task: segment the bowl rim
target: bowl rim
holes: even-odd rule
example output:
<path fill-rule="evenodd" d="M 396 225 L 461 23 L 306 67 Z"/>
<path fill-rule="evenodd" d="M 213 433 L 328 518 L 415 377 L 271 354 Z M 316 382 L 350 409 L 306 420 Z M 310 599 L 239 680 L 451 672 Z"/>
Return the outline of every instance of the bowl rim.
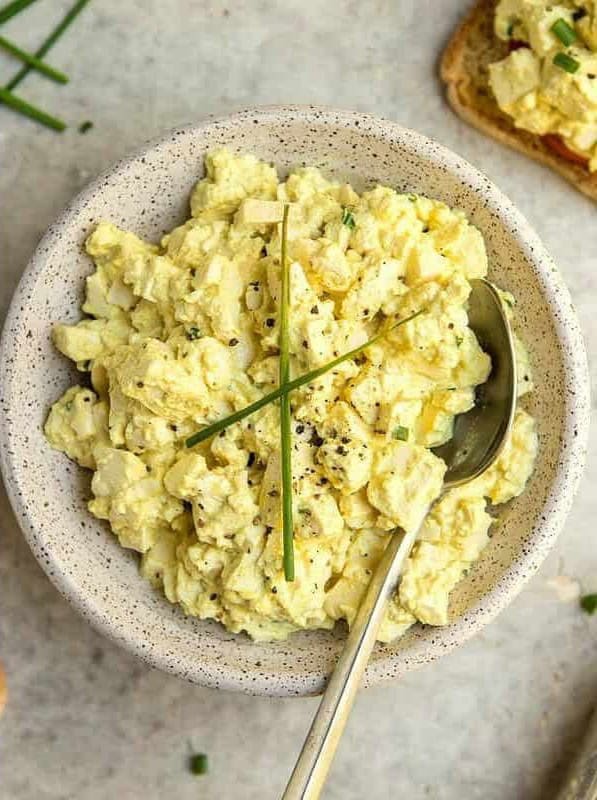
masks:
<path fill-rule="evenodd" d="M 434 641 L 425 643 L 425 653 L 393 654 L 372 662 L 367 669 L 366 684 L 371 685 L 396 678 L 419 665 L 433 661 L 469 639 L 502 611 L 514 598 L 540 566 L 561 531 L 578 487 L 587 452 L 590 412 L 590 383 L 587 356 L 579 322 L 567 288 L 551 257 L 528 221 L 506 196 L 482 172 L 448 148 L 433 139 L 385 118 L 365 113 L 314 105 L 268 105 L 246 108 L 232 113 L 210 115 L 196 122 L 171 129 L 148 141 L 106 169 L 77 194 L 49 227 L 33 253 L 18 283 L 8 308 L 0 341 L 0 385 L 4 385 L 8 369 L 8 356 L 13 349 L 22 296 L 26 295 L 28 286 L 43 271 L 45 247 L 61 228 L 69 225 L 73 213 L 97 192 L 102 183 L 175 137 L 192 134 L 223 124 L 233 125 L 252 119 L 266 125 L 269 119 L 309 119 L 341 127 L 374 126 L 377 138 L 402 142 L 420 157 L 441 165 L 463 184 L 484 189 L 484 203 L 512 234 L 526 259 L 533 263 L 551 308 L 556 337 L 561 346 L 564 382 L 567 398 L 556 473 L 544 505 L 540 524 L 541 534 L 505 571 L 496 585 L 474 606 L 448 626 L 437 628 Z M 96 607 L 92 596 L 84 592 L 47 552 L 43 562 L 35 545 L 41 538 L 30 513 L 21 500 L 21 489 L 10 453 L 10 437 L 4 404 L 0 402 L 0 466 L 8 497 L 18 522 L 39 563 L 63 596 L 100 632 L 153 666 L 205 686 L 272 696 L 313 694 L 322 690 L 326 676 L 303 670 L 294 675 L 293 681 L 280 680 L 279 673 L 260 668 L 258 673 L 226 665 L 225 669 L 214 664 L 197 666 L 179 657 L 175 661 L 163 650 L 156 649 L 148 653 L 136 635 L 117 629 Z"/>

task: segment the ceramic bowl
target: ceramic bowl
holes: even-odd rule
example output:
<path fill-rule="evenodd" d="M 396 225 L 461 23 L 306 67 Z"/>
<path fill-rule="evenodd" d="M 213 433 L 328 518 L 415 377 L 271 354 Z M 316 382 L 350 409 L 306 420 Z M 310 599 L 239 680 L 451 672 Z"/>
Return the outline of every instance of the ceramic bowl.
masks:
<path fill-rule="evenodd" d="M 344 631 L 298 633 L 283 643 L 255 644 L 244 635 L 231 635 L 217 623 L 187 618 L 139 576 L 137 556 L 121 548 L 107 527 L 87 512 L 90 474 L 47 446 L 41 428 L 50 406 L 77 377 L 68 362 L 53 347 L 49 338 L 53 321 L 78 319 L 85 278 L 93 269 L 81 243 L 99 219 L 107 219 L 154 241 L 186 217 L 190 191 L 202 172 L 205 152 L 224 145 L 236 152 L 250 152 L 275 163 L 282 173 L 298 165 L 315 165 L 361 189 L 376 182 L 431 196 L 463 209 L 485 237 L 491 266 L 490 277 L 518 298 L 517 321 L 530 352 L 537 388 L 525 404 L 538 421 L 540 448 L 535 473 L 524 494 L 501 511 L 493 537 L 478 563 L 451 595 L 451 624 L 443 628 L 416 626 L 392 645 L 376 647 L 365 679 L 370 684 L 396 677 L 445 653 L 480 630 L 509 603 L 542 562 L 563 525 L 583 466 L 589 413 L 587 364 L 579 327 L 569 295 L 556 268 L 527 221 L 484 175 L 441 145 L 391 122 L 362 114 L 307 107 L 273 107 L 245 111 L 174 131 L 111 168 L 81 193 L 44 236 L 19 284 L 6 321 L 0 358 L 2 467 L 12 504 L 34 554 L 59 589 L 94 626 L 153 665 L 203 685 L 270 695 L 301 695 L 319 692 L 342 646 Z"/>

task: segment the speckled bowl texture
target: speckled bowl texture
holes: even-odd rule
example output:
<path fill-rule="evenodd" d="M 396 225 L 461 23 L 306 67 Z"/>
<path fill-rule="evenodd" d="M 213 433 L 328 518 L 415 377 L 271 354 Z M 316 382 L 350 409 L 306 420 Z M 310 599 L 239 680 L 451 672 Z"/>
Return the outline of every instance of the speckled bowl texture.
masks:
<path fill-rule="evenodd" d="M 441 656 L 476 633 L 504 608 L 539 567 L 563 526 L 584 463 L 589 415 L 588 374 L 584 347 L 570 296 L 548 254 L 525 219 L 486 177 L 441 145 L 394 123 L 362 114 L 309 107 L 271 107 L 249 110 L 176 130 L 116 165 L 82 192 L 49 230 L 36 251 L 18 287 L 6 321 L 0 357 L 2 468 L 12 504 L 33 552 L 55 584 L 92 624 L 151 664 L 203 685 L 270 695 L 302 695 L 320 692 L 342 646 L 344 630 L 299 633 L 282 643 L 254 643 L 245 635 L 232 635 L 215 622 L 188 618 L 139 576 L 137 555 L 122 549 L 106 525 L 92 517 L 85 506 L 90 494 L 90 474 L 47 446 L 41 429 L 50 406 L 79 376 L 50 343 L 52 322 L 79 319 L 85 278 L 94 268 L 81 246 L 96 222 L 104 218 L 153 241 L 187 218 L 189 193 L 202 172 L 205 152 L 223 146 L 274 162 L 282 174 L 299 165 L 315 165 L 361 190 L 377 182 L 437 198 L 462 209 L 484 234 L 490 261 L 490 277 L 518 298 L 517 323 L 529 349 L 537 388 L 525 404 L 538 421 L 540 448 L 535 472 L 525 494 L 501 510 L 491 541 L 478 563 L 451 596 L 451 624 L 443 629 L 417 625 L 393 645 L 377 646 L 366 674 L 367 684 L 398 677 L 406 671 Z"/>

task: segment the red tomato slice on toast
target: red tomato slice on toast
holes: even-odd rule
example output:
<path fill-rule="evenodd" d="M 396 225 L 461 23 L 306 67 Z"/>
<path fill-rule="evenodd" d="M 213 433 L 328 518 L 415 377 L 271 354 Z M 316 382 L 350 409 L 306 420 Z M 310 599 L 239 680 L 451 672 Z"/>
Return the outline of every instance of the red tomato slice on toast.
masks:
<path fill-rule="evenodd" d="M 587 166 L 589 159 L 580 154 L 575 152 L 569 148 L 567 146 L 559 135 L 553 134 L 548 134 L 541 137 L 546 146 L 559 156 L 570 162 L 583 166 Z"/>

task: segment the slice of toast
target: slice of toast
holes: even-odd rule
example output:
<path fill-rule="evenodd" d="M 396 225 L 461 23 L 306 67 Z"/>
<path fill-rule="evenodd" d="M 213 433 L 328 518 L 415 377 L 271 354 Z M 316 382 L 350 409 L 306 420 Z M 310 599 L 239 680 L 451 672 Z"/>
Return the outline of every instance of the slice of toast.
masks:
<path fill-rule="evenodd" d="M 478 0 L 453 35 L 442 57 L 440 69 L 441 78 L 447 85 L 447 100 L 459 116 L 485 133 L 536 160 L 549 166 L 565 178 L 578 189 L 593 199 L 597 201 L 597 172 L 590 173 L 588 167 L 571 161 L 548 146 L 541 137 L 515 127 L 511 118 L 499 109 L 490 89 L 488 65 L 507 56 L 509 52 L 508 44 L 502 41 L 495 35 L 493 25 L 496 0 Z"/>

